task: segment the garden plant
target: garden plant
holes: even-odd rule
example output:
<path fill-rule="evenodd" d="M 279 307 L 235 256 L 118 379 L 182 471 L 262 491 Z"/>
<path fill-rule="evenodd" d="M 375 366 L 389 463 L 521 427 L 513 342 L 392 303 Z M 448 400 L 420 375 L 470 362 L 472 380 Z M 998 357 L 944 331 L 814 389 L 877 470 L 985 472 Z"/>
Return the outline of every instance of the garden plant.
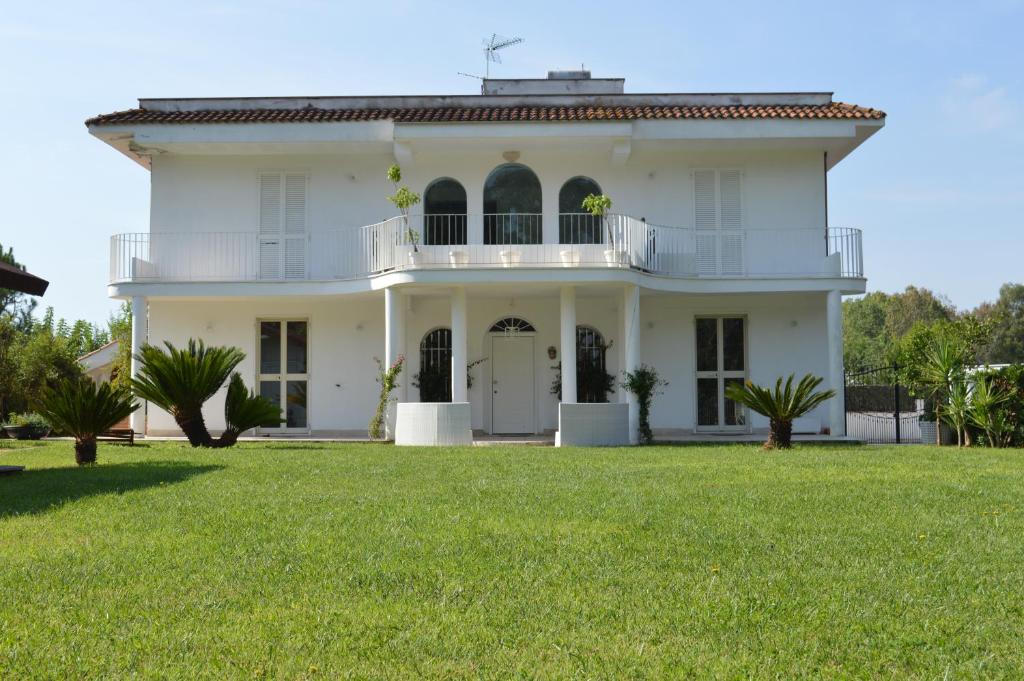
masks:
<path fill-rule="evenodd" d="M 792 445 L 792 422 L 835 395 L 834 390 L 814 391 L 823 382 L 822 378 L 807 374 L 802 378 L 794 389 L 793 384 L 795 375 L 791 374 L 786 380 L 784 387 L 782 377 L 777 379 L 774 389 L 765 388 L 748 381 L 744 383 L 733 383 L 726 388 L 725 397 L 769 418 L 769 438 L 764 444 L 764 449 L 789 449 Z"/>
<path fill-rule="evenodd" d="M 87 378 L 64 380 L 56 387 L 45 392 L 41 401 L 41 413 L 55 429 L 74 438 L 75 461 L 80 465 L 95 464 L 97 459 L 97 437 L 130 415 L 137 408 L 128 390 L 114 387 L 105 382 L 97 383 Z"/>

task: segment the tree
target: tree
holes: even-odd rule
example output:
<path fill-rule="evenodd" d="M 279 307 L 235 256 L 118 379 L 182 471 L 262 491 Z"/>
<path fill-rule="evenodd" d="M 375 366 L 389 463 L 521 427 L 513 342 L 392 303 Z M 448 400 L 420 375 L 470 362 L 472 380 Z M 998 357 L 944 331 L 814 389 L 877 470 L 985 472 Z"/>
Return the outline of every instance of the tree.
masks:
<path fill-rule="evenodd" d="M 814 391 L 822 383 L 823 378 L 807 374 L 800 381 L 794 390 L 792 385 L 795 377 L 792 373 L 783 386 L 781 377 L 777 379 L 774 390 L 756 385 L 749 381 L 745 383 L 732 383 L 727 387 L 725 397 L 769 418 L 769 438 L 764 444 L 764 449 L 791 449 L 793 420 L 802 416 L 835 395 L 834 390 Z"/>
<path fill-rule="evenodd" d="M 983 359 L 988 364 L 1013 363 L 1024 363 L 1024 284 L 1014 283 L 1006 283 L 1001 286 L 998 299 L 994 304 L 984 303 L 974 312 L 980 319 L 993 319 L 993 326 L 991 343 L 986 350 Z"/>
<path fill-rule="evenodd" d="M 58 386 L 46 390 L 40 402 L 40 411 L 50 424 L 59 431 L 73 436 L 76 462 L 80 465 L 94 464 L 97 457 L 97 437 L 131 414 L 136 408 L 129 391 L 115 388 L 106 383 L 97 384 L 90 380 L 79 377 L 75 379 L 62 381 Z"/>
<path fill-rule="evenodd" d="M 933 401 L 937 423 L 945 417 L 950 422 L 950 416 L 956 417 L 957 408 L 946 412 L 951 398 L 959 397 L 953 392 L 963 385 L 965 361 L 969 354 L 969 349 L 962 340 L 952 335 L 937 334 L 931 338 L 921 354 L 917 367 L 916 385 L 921 387 Z M 958 428 L 958 444 L 962 443 L 958 417 L 954 418 L 952 424 Z M 936 444 L 941 446 L 941 428 L 936 428 Z"/>
<path fill-rule="evenodd" d="M 894 294 L 879 292 L 870 293 L 859 299 L 845 301 L 843 305 L 844 319 L 844 358 L 846 366 L 855 368 L 872 366 L 892 362 L 892 350 L 904 335 L 917 324 L 953 320 L 956 315 L 952 305 L 942 297 L 925 288 L 909 286 L 903 292 Z"/>
<path fill-rule="evenodd" d="M 110 382 L 116 386 L 130 388 L 131 383 L 130 376 L 132 334 L 131 307 L 130 302 L 124 301 L 117 312 L 110 315 L 107 325 L 110 341 L 118 341 L 118 352 L 113 364 Z"/>
<path fill-rule="evenodd" d="M 140 362 L 139 377 L 131 379 L 131 385 L 137 395 L 170 413 L 193 447 L 225 447 L 234 445 L 240 432 L 259 426 L 278 425 L 282 421 L 280 407 L 246 390 L 239 374 L 233 372 L 246 355 L 236 347 L 205 346 L 203 342 L 191 338 L 185 348 L 180 349 L 165 341 L 166 351 L 148 344 L 144 345 L 137 356 Z M 218 441 L 212 438 L 206 426 L 201 407 L 221 388 L 230 376 L 231 382 L 225 404 L 226 429 Z"/>

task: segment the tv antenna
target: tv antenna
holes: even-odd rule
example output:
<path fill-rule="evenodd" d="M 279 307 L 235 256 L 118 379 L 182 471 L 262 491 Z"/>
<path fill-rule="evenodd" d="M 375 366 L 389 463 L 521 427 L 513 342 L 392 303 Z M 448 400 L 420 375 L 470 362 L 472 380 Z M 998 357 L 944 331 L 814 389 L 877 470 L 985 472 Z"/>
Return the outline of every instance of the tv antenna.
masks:
<path fill-rule="evenodd" d="M 521 37 L 506 38 L 493 33 L 489 40 L 484 39 L 485 65 L 485 77 L 489 79 L 489 69 L 490 63 L 502 63 L 499 53 L 500 50 L 525 42 Z"/>

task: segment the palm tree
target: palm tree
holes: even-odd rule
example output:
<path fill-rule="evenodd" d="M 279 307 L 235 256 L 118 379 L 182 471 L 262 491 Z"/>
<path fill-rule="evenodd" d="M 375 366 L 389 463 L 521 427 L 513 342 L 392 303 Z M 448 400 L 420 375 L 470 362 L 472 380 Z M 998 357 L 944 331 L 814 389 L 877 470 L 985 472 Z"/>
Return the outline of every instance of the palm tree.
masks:
<path fill-rule="evenodd" d="M 206 347 L 203 342 L 190 339 L 186 347 L 180 350 L 169 342 L 165 342 L 166 351 L 148 344 L 144 345 L 138 354 L 140 365 L 139 376 L 132 379 L 132 387 L 137 395 L 170 413 L 192 446 L 212 446 L 213 442 L 205 424 L 201 406 L 217 392 L 244 357 L 244 352 L 234 347 Z"/>
<path fill-rule="evenodd" d="M 242 432 L 260 426 L 278 426 L 282 421 L 281 408 L 264 398 L 256 395 L 254 391 L 247 390 L 239 373 L 235 372 L 231 377 L 226 398 L 225 407 L 226 429 L 214 446 L 219 447 L 233 446 Z"/>
<path fill-rule="evenodd" d="M 116 424 L 129 416 L 136 407 L 128 390 L 114 388 L 107 382 L 98 384 L 89 379 L 64 380 L 54 389 L 47 390 L 41 400 L 40 411 L 55 429 L 73 436 L 76 464 L 83 465 L 96 463 L 97 455 L 97 436 L 110 429 Z"/>
<path fill-rule="evenodd" d="M 966 351 L 962 344 L 945 337 L 940 337 L 933 340 L 924 352 L 923 361 L 920 372 L 920 380 L 934 403 L 936 422 L 936 444 L 941 446 L 941 423 L 944 416 L 943 412 L 956 384 L 961 383 L 963 378 Z"/>
<path fill-rule="evenodd" d="M 247 392 L 240 376 L 233 371 L 246 355 L 235 347 L 206 347 L 203 342 L 190 339 L 186 347 L 180 350 L 168 342 L 164 342 L 168 351 L 146 344 L 138 354 L 140 365 L 139 377 L 132 379 L 132 385 L 137 395 L 170 413 L 193 447 L 220 447 L 233 445 L 241 432 L 262 425 L 278 425 L 281 421 L 280 408 L 263 398 Z M 225 409 L 227 428 L 219 440 L 214 440 L 208 432 L 202 412 L 202 405 L 217 392 L 229 377 L 231 377 Z"/>
<path fill-rule="evenodd" d="M 764 449 L 787 449 L 791 447 L 793 420 L 807 413 L 836 394 L 833 389 L 813 392 L 824 379 L 807 373 L 800 381 L 794 390 L 792 385 L 795 377 L 792 373 L 783 386 L 781 377 L 777 380 L 774 390 L 756 385 L 748 381 L 744 384 L 732 383 L 726 389 L 725 396 L 732 401 L 739 403 L 770 419 L 769 439 L 764 445 Z"/>

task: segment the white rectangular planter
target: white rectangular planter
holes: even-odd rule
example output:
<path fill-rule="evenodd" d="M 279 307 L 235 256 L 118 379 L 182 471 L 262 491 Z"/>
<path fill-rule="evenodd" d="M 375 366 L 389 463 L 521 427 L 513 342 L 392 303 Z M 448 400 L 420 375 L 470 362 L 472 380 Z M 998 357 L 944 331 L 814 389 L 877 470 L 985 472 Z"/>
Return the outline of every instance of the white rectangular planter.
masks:
<path fill-rule="evenodd" d="M 629 444 L 629 420 L 628 403 L 573 404 L 559 403 L 559 428 L 556 438 L 556 446 L 623 446 Z"/>
<path fill-rule="evenodd" d="M 403 402 L 397 404 L 397 414 L 395 430 L 395 444 L 402 446 L 472 445 L 471 412 L 469 402 L 453 403 L 427 403 Z"/>

